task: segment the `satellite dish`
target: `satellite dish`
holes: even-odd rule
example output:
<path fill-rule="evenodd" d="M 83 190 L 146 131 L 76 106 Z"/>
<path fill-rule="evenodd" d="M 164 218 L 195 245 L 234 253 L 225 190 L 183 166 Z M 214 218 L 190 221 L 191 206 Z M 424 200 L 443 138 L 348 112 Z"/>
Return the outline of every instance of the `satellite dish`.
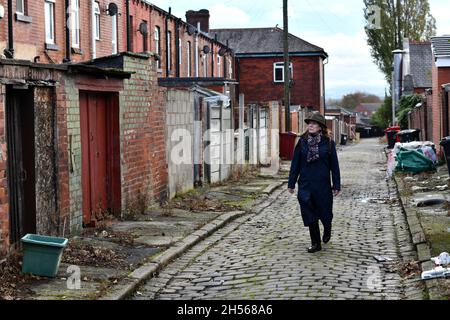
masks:
<path fill-rule="evenodd" d="M 107 10 L 109 15 L 111 16 L 115 16 L 117 14 L 118 10 L 118 8 L 116 4 L 111 2 L 110 4 L 109 2 L 108 8 Z"/>
<path fill-rule="evenodd" d="M 187 29 L 187 33 L 191 36 L 195 33 L 196 30 L 194 26 L 190 25 L 189 25 Z"/>
<path fill-rule="evenodd" d="M 210 51 L 210 47 L 207 45 L 206 44 L 203 48 L 203 52 L 204 54 L 208 54 Z"/>
<path fill-rule="evenodd" d="M 223 56 L 227 53 L 227 49 L 225 48 L 221 48 L 219 51 L 219 55 L 222 56 Z"/>
<path fill-rule="evenodd" d="M 148 33 L 148 27 L 146 22 L 141 22 L 139 26 L 139 30 L 142 35 L 147 35 Z"/>

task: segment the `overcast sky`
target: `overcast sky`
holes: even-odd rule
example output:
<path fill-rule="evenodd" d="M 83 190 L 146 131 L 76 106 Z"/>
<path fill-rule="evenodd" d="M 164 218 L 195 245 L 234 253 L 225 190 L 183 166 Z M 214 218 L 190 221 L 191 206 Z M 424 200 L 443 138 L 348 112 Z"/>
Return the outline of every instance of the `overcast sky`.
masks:
<path fill-rule="evenodd" d="M 342 95 L 360 90 L 383 96 L 387 85 L 382 74 L 378 70 L 371 57 L 364 29 L 365 22 L 363 16 L 363 0 L 289 0 L 289 32 L 325 49 L 329 56 L 329 61 L 326 67 L 326 98 L 340 98 Z M 185 20 L 185 11 L 190 10 L 208 9 L 210 13 L 210 28 L 266 27 L 283 26 L 282 9 L 282 0 L 150 0 L 146 0 L 166 10 L 171 6 L 173 14 Z M 430 0 L 432 13 L 437 21 L 437 35 L 450 34 L 450 20 L 448 0 Z"/>

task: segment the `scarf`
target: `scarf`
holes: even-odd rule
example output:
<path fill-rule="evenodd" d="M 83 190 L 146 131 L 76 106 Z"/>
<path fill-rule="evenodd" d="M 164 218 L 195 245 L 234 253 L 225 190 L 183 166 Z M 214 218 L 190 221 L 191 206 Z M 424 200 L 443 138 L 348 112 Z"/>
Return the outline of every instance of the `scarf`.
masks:
<path fill-rule="evenodd" d="M 307 157 L 307 162 L 311 162 L 316 160 L 319 159 L 319 146 L 318 146 L 321 140 L 322 135 L 323 134 L 319 133 L 315 135 L 314 136 L 309 134 L 307 139 L 308 147 L 309 147 Z"/>

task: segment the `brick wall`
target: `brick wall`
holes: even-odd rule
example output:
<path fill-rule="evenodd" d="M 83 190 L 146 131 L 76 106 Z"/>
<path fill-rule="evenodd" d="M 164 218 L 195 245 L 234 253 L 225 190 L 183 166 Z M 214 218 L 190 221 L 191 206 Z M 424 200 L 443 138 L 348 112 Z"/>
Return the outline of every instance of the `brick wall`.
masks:
<path fill-rule="evenodd" d="M 167 196 L 167 167 L 165 141 L 165 122 L 166 90 L 156 85 L 156 64 L 153 59 L 124 56 L 124 70 L 134 72 L 130 80 L 124 80 L 124 89 L 120 97 L 121 141 L 122 207 L 128 207 L 138 195 L 148 202 L 155 201 L 160 202 L 165 200 Z"/>
<path fill-rule="evenodd" d="M 443 92 L 442 85 L 450 82 L 450 68 L 437 68 L 437 67 L 433 59 L 432 76 L 432 81 L 433 85 L 432 90 L 432 116 L 433 120 L 432 123 L 433 131 L 432 141 L 436 144 L 436 148 L 439 149 L 439 143 L 443 137 L 449 135 L 449 132 L 444 132 L 444 125 L 442 115 L 443 110 L 442 101 L 442 96 Z M 442 151 L 440 149 L 440 154 Z"/>
<path fill-rule="evenodd" d="M 9 208 L 7 180 L 6 161 L 7 161 L 5 117 L 5 85 L 0 84 L 0 257 L 9 246 Z"/>
<path fill-rule="evenodd" d="M 58 48 L 46 49 L 45 40 L 45 27 L 44 0 L 34 1 L 28 0 L 28 15 L 32 22 L 25 22 L 14 19 L 14 40 L 15 58 L 29 60 L 39 57 L 39 61 L 43 63 L 62 63 L 66 56 L 65 39 L 65 14 L 64 1 L 55 1 L 55 44 Z M 144 36 L 138 31 L 140 23 L 144 21 L 148 22 L 147 51 L 156 52 L 154 37 L 155 26 L 159 26 L 161 31 L 161 55 L 162 59 L 160 76 L 166 76 L 166 34 L 165 25 L 166 13 L 140 0 L 131 0 L 130 5 L 130 14 L 132 18 L 132 52 L 144 52 Z M 195 53 L 198 57 L 199 76 L 218 76 L 220 67 L 220 75 L 224 76 L 224 56 L 219 67 L 218 62 L 218 50 L 225 46 L 202 34 L 198 36 L 198 49 L 196 53 L 195 36 L 187 34 L 187 27 L 184 23 L 180 26 L 181 52 L 180 77 L 187 77 L 187 41 L 191 42 L 191 76 L 195 76 Z M 117 18 L 117 30 L 118 52 L 127 51 L 127 37 L 125 1 L 117 0 L 98 0 L 101 12 L 100 17 L 100 40 L 95 40 L 95 57 L 109 56 L 113 53 L 112 44 L 112 20 Z M 74 63 L 92 59 L 94 55 L 93 38 L 92 1 L 80 1 L 79 15 L 80 27 L 80 45 L 78 49 L 71 49 L 71 59 Z M 177 59 L 176 36 L 175 28 L 176 21 L 172 15 L 168 20 L 168 27 L 172 34 L 171 57 L 171 71 L 170 76 L 175 76 Z M 2 53 L 7 44 L 7 14 L 0 22 L 0 49 Z M 117 3 L 119 15 L 113 17 L 109 16 L 105 10 L 110 2 Z M 203 58 L 202 49 L 206 44 L 213 50 Z M 203 72 L 203 61 L 206 65 L 207 74 Z M 231 64 L 234 68 L 234 59 L 230 59 Z M 13 12 L 17 2 L 13 1 Z M 211 59 L 214 54 L 214 61 Z M 227 75 L 230 75 L 227 69 Z"/>
<path fill-rule="evenodd" d="M 167 104 L 166 125 L 168 173 L 169 177 L 169 196 L 172 197 L 178 193 L 186 191 L 194 187 L 194 172 L 193 165 L 194 157 L 193 153 L 194 123 L 194 92 L 183 90 L 169 90 L 167 93 Z M 183 159 L 190 159 L 189 163 L 178 164 L 172 156 L 172 150 L 176 155 L 180 155 L 180 147 L 183 148 Z M 184 130 L 185 134 L 181 137 L 177 135 L 173 136 L 173 139 L 181 139 L 172 142 L 172 135 L 175 130 Z M 189 157 L 185 154 L 184 152 L 190 152 Z"/>
<path fill-rule="evenodd" d="M 240 93 L 245 93 L 246 101 L 250 103 L 259 103 L 273 100 L 280 101 L 284 99 L 284 83 L 274 83 L 273 63 L 278 62 L 283 62 L 283 58 L 239 58 L 239 79 L 240 85 L 239 87 Z M 315 110 L 319 111 L 321 104 L 320 98 L 321 88 L 320 78 L 321 58 L 317 57 L 292 57 L 291 61 L 293 64 L 294 84 L 291 90 L 291 104 L 298 105 L 311 106 Z"/>
<path fill-rule="evenodd" d="M 62 63 L 63 59 L 66 55 L 65 40 L 65 14 L 64 1 L 55 1 L 55 43 L 58 48 L 46 49 L 45 42 L 45 25 L 44 0 L 35 1 L 28 0 L 28 17 L 31 18 L 31 22 L 26 22 L 20 21 L 14 18 L 14 40 L 15 58 L 19 59 L 32 60 L 39 55 L 39 61 L 43 63 Z M 73 62 L 88 60 L 93 57 L 92 34 L 92 1 L 80 1 L 79 15 L 80 33 L 80 50 L 71 50 L 71 58 Z M 101 9 L 100 20 L 100 40 L 96 40 L 96 57 L 104 56 L 112 54 L 112 21 L 113 17 L 109 16 L 105 11 L 109 2 L 116 2 L 120 16 L 115 18 L 123 20 L 125 19 L 124 1 L 116 0 L 98 0 Z M 7 45 L 7 22 L 8 18 L 6 13 L 5 18 L 0 20 L 0 48 L 2 52 Z M 119 49 L 123 49 L 123 34 L 121 31 L 120 21 L 118 21 L 118 37 Z M 16 2 L 13 0 L 13 12 L 15 12 Z M 6 2 L 4 6 L 6 12 Z"/>
<path fill-rule="evenodd" d="M 59 145 L 58 148 L 58 161 L 59 179 L 61 220 L 65 225 L 65 230 L 70 230 L 71 233 L 77 233 L 81 231 L 82 227 L 82 201 L 81 178 L 81 146 L 79 92 L 74 79 L 69 77 L 62 78 L 62 85 L 59 89 L 57 96 L 58 138 Z"/>

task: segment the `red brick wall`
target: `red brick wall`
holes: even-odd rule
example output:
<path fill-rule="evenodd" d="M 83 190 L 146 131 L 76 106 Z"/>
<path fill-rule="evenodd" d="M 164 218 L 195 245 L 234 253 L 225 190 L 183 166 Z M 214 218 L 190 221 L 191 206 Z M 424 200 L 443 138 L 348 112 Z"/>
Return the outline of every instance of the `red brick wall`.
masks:
<path fill-rule="evenodd" d="M 58 47 L 58 50 L 46 50 L 45 45 L 45 25 L 44 0 L 33 1 L 28 0 L 28 15 L 32 20 L 31 24 L 19 21 L 14 18 L 14 37 L 15 57 L 31 60 L 36 56 L 40 57 L 39 61 L 43 63 L 61 63 L 66 56 L 65 39 L 65 14 L 64 1 L 55 1 L 55 43 Z M 111 2 L 116 2 L 120 14 L 119 19 L 125 20 L 124 1 L 116 0 L 112 1 L 108 0 L 99 0 L 101 12 L 100 19 L 100 40 L 96 40 L 96 57 L 106 56 L 112 54 L 112 17 L 105 12 L 107 5 Z M 80 1 L 79 15 L 80 19 L 80 53 L 72 53 L 71 58 L 74 62 L 92 59 L 92 12 L 91 1 Z M 7 14 L 5 18 L 0 20 L 0 40 L 3 48 L 7 42 Z M 119 44 L 123 43 L 122 36 L 120 30 L 120 22 L 118 22 L 118 40 Z M 13 1 L 13 11 L 15 12 L 16 1 Z M 6 0 L 4 6 L 6 11 Z"/>
<path fill-rule="evenodd" d="M 0 256 L 5 252 L 9 245 L 9 208 L 7 180 L 6 165 L 7 156 L 6 151 L 6 147 L 5 122 L 5 86 L 0 84 Z"/>
<path fill-rule="evenodd" d="M 278 62 L 283 62 L 283 58 L 239 58 L 239 72 L 240 92 L 245 95 L 246 102 L 252 102 L 259 103 L 273 100 L 280 101 L 284 99 L 284 83 L 276 83 L 273 81 L 274 77 L 273 72 L 273 63 Z M 320 89 L 321 85 L 320 80 L 321 57 L 292 57 L 291 60 L 293 64 L 294 84 L 291 90 L 291 104 L 298 105 L 310 106 L 315 110 L 320 111 Z"/>
<path fill-rule="evenodd" d="M 138 195 L 142 196 L 148 202 L 152 201 L 159 202 L 164 201 L 167 195 L 167 187 L 168 181 L 165 142 L 165 122 L 166 90 L 156 85 L 156 79 L 155 61 L 129 57 L 125 57 L 124 70 L 136 72 L 131 79 L 125 81 L 124 91 L 121 97 L 121 125 L 122 177 L 122 202 L 124 207 L 132 205 Z"/>
<path fill-rule="evenodd" d="M 31 60 L 38 55 L 41 63 L 61 63 L 65 57 L 65 14 L 64 1 L 56 1 L 55 14 L 55 43 L 59 50 L 45 50 L 45 43 L 44 0 L 28 1 L 29 15 L 32 19 L 31 24 L 14 20 L 14 43 L 16 57 Z M 144 37 L 138 30 L 140 23 L 145 20 L 148 24 L 149 33 L 147 39 L 147 50 L 155 52 L 154 30 L 156 25 L 160 27 L 161 33 L 161 55 L 163 60 L 161 64 L 162 73 L 165 77 L 166 44 L 165 14 L 140 0 L 131 0 L 130 5 L 130 13 L 132 17 L 132 52 L 144 52 Z M 91 1 L 80 1 L 79 15 L 80 19 L 80 49 L 71 54 L 72 61 L 76 62 L 93 59 L 92 32 L 92 6 Z M 112 18 L 105 11 L 111 0 L 99 0 L 101 12 L 100 19 L 100 40 L 96 40 L 96 57 L 112 55 Z M 214 68 L 214 76 L 218 76 L 217 54 L 222 45 L 200 34 L 199 39 L 199 76 L 204 76 L 201 55 L 202 47 L 207 44 L 214 51 L 206 55 L 207 71 L 207 76 L 213 76 L 212 68 Z M 182 49 L 182 62 L 180 68 L 180 76 L 187 77 L 186 49 L 187 41 L 191 41 L 191 74 L 195 77 L 195 36 L 188 35 L 186 26 L 182 24 L 180 28 L 180 34 Z M 118 52 L 127 51 L 126 14 L 125 1 L 114 0 L 118 7 L 119 14 L 117 26 L 118 30 Z M 168 25 L 172 35 L 172 55 L 171 76 L 175 76 L 176 57 L 175 21 L 171 16 Z M 0 20 L 0 42 L 2 49 L 7 45 L 7 15 L 5 18 Z M 214 53 L 214 67 L 212 64 L 211 54 Z M 225 62 L 223 57 L 221 66 L 222 70 Z M 13 3 L 15 12 L 15 0 Z M 220 73 L 223 77 L 223 69 Z"/>
<path fill-rule="evenodd" d="M 56 135 L 57 141 L 56 162 L 55 160 L 58 172 L 57 186 L 58 190 L 58 201 L 57 206 L 59 209 L 62 223 L 66 222 L 65 229 L 69 234 L 70 230 L 70 203 L 69 180 L 69 170 L 68 147 L 67 111 L 68 107 L 75 97 L 67 95 L 65 78 L 61 78 L 60 85 L 56 89 Z"/>
<path fill-rule="evenodd" d="M 449 135 L 449 132 L 444 132 L 444 126 L 442 116 L 442 97 L 443 91 L 441 86 L 446 83 L 450 83 L 450 68 L 437 68 L 436 64 L 433 61 L 432 74 L 433 90 L 432 94 L 433 126 L 433 141 L 436 145 L 437 149 L 439 148 L 439 143 L 442 137 Z"/>

